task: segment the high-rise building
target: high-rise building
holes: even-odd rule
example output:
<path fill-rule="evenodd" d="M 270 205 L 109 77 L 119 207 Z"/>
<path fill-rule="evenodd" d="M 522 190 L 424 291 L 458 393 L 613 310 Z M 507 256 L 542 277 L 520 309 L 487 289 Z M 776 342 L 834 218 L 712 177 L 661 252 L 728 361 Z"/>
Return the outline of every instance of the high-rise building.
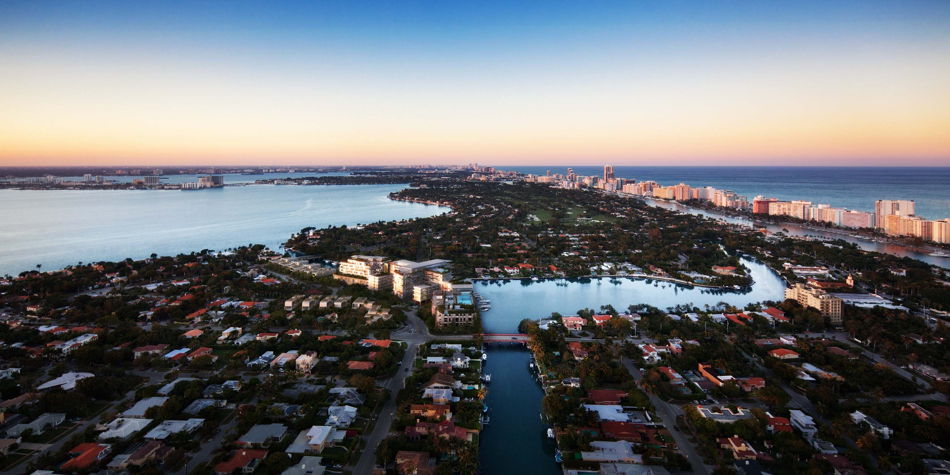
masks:
<path fill-rule="evenodd" d="M 912 200 L 876 200 L 875 205 L 876 223 L 879 228 L 885 228 L 886 224 L 886 220 L 885 216 L 891 215 L 902 216 L 910 216 L 915 215 L 915 202 Z"/>
<path fill-rule="evenodd" d="M 612 165 L 604 165 L 603 177 L 604 181 L 607 181 L 611 180 L 615 178 L 614 169 Z"/>
<path fill-rule="evenodd" d="M 767 198 L 760 196 L 756 196 L 753 200 L 752 209 L 753 214 L 769 214 L 769 202 L 779 201 L 775 198 Z"/>

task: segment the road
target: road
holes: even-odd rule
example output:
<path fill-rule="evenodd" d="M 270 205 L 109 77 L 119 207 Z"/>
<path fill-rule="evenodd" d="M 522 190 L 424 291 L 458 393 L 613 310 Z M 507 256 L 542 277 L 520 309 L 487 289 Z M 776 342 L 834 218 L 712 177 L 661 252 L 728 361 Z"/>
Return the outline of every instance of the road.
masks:
<path fill-rule="evenodd" d="M 652 393 L 645 391 L 655 409 L 663 424 L 669 431 L 673 437 L 678 447 L 686 457 L 690 464 L 692 469 L 692 473 L 699 474 L 707 474 L 711 473 L 712 467 L 705 465 L 702 457 L 697 451 L 695 447 L 689 440 L 676 426 L 676 420 L 678 415 L 683 415 L 680 408 L 664 401 Z M 620 361 L 638 384 L 642 379 L 642 373 L 633 363 L 630 359 L 623 357 Z"/>
<path fill-rule="evenodd" d="M 381 441 L 389 435 L 397 405 L 396 399 L 400 390 L 404 388 L 406 379 L 410 372 L 419 350 L 420 345 L 432 340 L 432 336 L 422 320 L 413 312 L 407 312 L 408 322 L 406 327 L 394 333 L 393 337 L 407 342 L 408 346 L 397 372 L 394 376 L 383 382 L 380 386 L 389 390 L 389 397 L 383 404 L 372 430 L 368 434 L 364 434 L 365 445 L 356 464 L 352 469 L 352 473 L 360 474 L 371 473 L 376 464 L 376 451 Z"/>

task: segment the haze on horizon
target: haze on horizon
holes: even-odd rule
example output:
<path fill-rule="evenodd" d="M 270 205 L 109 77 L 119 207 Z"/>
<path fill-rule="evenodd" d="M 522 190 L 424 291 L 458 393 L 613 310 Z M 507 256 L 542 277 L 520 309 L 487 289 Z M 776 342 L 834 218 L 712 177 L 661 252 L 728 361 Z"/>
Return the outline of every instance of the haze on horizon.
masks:
<path fill-rule="evenodd" d="M 17 0 L 0 3 L 0 166 L 51 165 L 269 165 L 481 163 L 500 165 L 574 165 L 611 163 L 621 165 L 950 165 L 950 1 L 737 2 L 665 1 L 584 3 L 556 1 L 498 2 L 133 2 L 111 1 L 64 2 Z"/>

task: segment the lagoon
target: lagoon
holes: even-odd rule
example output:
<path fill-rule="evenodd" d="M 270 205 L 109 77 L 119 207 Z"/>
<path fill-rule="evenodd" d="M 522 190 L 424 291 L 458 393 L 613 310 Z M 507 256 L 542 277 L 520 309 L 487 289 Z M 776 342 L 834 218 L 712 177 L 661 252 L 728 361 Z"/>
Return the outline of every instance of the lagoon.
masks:
<path fill-rule="evenodd" d="M 661 309 L 682 304 L 704 308 L 705 305 L 714 306 L 722 302 L 738 307 L 767 300 L 784 300 L 785 281 L 763 263 L 740 257 L 741 262 L 749 269 L 754 283 L 748 288 L 740 290 L 725 290 L 697 287 L 644 278 L 614 278 L 604 277 L 577 279 L 511 280 L 483 280 L 475 283 L 475 291 L 482 297 L 491 301 L 491 309 L 482 313 L 482 323 L 485 333 L 515 333 L 521 320 L 527 318 L 536 320 L 556 312 L 566 315 L 573 315 L 578 309 L 589 308 L 599 310 L 602 305 L 611 305 L 619 311 L 624 311 L 631 304 L 648 304 Z"/>

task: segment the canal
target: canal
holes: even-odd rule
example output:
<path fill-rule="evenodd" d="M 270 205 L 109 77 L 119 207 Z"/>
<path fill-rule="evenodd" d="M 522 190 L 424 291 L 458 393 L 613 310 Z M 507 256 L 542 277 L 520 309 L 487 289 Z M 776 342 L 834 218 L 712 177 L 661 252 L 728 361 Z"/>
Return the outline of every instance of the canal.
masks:
<path fill-rule="evenodd" d="M 519 344 L 488 344 L 485 349 L 488 357 L 484 370 L 492 376 L 486 401 L 489 411 L 490 422 L 481 434 L 480 457 L 480 472 L 488 474 L 561 474 L 560 465 L 554 461 L 555 445 L 546 435 L 547 426 L 540 418 L 543 391 L 529 371 L 530 352 Z"/>
<path fill-rule="evenodd" d="M 486 333 L 516 333 L 519 322 L 525 318 L 538 319 L 556 312 L 566 315 L 574 315 L 577 310 L 587 308 L 599 310 L 602 305 L 611 305 L 618 311 L 624 312 L 631 304 L 648 304 L 661 309 L 686 304 L 704 309 L 705 305 L 714 306 L 722 302 L 741 308 L 750 303 L 772 300 L 784 300 L 785 282 L 763 263 L 741 257 L 741 261 L 749 270 L 754 283 L 747 289 L 737 291 L 703 288 L 644 278 L 606 278 L 522 280 L 483 280 L 475 283 L 475 289 L 481 297 L 486 298 L 491 302 L 491 309 L 482 313 L 482 325 Z"/>

